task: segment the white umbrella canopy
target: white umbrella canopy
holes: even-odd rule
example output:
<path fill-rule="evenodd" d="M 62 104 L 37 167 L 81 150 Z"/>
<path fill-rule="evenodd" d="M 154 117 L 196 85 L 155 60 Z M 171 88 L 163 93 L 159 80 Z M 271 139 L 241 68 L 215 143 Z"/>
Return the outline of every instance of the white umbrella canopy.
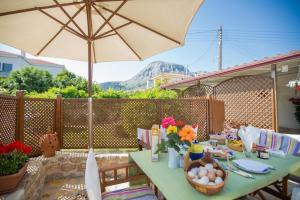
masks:
<path fill-rule="evenodd" d="M 40 56 L 70 59 L 82 61 L 88 61 L 88 93 L 90 98 L 92 95 L 92 63 L 112 61 L 128 61 L 141 60 L 166 50 L 174 48 L 183 45 L 186 33 L 193 17 L 203 2 L 205 0 L 0 0 L 0 42 L 25 51 L 33 55 Z M 92 99 L 89 98 L 88 110 L 89 116 L 89 147 L 92 147 Z"/>
<path fill-rule="evenodd" d="M 88 48 L 87 41 L 92 41 L 93 55 L 93 62 L 120 61 L 125 61 L 142 60 L 160 52 L 183 45 L 186 33 L 193 17 L 204 0 L 85 0 L 27 0 L 23 1 L 17 0 L 1 0 L 0 5 L 0 41 L 6 44 L 23 50 L 33 55 L 70 59 L 82 61 L 88 61 Z"/>

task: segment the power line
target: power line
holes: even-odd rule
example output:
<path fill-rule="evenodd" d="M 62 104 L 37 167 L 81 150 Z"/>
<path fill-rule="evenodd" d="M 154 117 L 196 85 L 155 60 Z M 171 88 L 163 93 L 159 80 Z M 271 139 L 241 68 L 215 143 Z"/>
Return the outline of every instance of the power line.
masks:
<path fill-rule="evenodd" d="M 212 39 L 208 47 L 202 54 L 189 64 L 187 65 L 193 65 L 195 64 L 204 56 L 210 51 L 212 47 L 215 43 L 217 39 L 217 33 Z"/>

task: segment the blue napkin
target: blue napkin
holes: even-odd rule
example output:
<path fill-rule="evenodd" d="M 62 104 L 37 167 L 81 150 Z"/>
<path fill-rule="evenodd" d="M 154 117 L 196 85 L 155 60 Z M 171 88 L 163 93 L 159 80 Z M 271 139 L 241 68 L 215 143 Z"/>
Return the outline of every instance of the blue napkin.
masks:
<path fill-rule="evenodd" d="M 269 170 L 270 166 L 266 164 L 256 161 L 248 159 L 239 159 L 237 160 L 233 160 L 234 164 L 238 167 L 238 166 L 243 169 L 254 172 L 265 172 Z"/>

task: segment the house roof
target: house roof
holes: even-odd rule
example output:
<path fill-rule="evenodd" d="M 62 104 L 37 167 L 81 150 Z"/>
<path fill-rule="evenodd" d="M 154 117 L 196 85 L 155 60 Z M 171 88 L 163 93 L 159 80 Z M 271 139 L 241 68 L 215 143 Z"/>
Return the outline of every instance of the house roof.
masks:
<path fill-rule="evenodd" d="M 63 65 L 51 62 L 39 59 L 27 58 L 26 56 L 25 58 L 18 54 L 2 51 L 0 51 L 0 57 L 16 57 L 14 58 L 20 57 L 30 64 L 33 65 L 46 65 L 50 66 L 48 65 L 55 67 L 60 67 L 64 68 L 65 66 Z"/>
<path fill-rule="evenodd" d="M 19 55 L 13 53 L 2 51 L 0 51 L 0 57 L 18 57 Z"/>
<path fill-rule="evenodd" d="M 248 70 L 266 72 L 262 70 L 264 69 L 258 69 L 263 67 L 266 71 L 266 67 L 271 65 L 272 64 L 280 63 L 283 62 L 295 59 L 300 59 L 300 52 L 299 50 L 295 51 L 292 51 L 286 54 L 280 54 L 270 57 L 266 57 L 260 60 L 254 60 L 251 62 L 238 65 L 225 69 L 218 71 L 210 72 L 199 75 L 195 77 L 185 79 L 169 83 L 161 86 L 161 88 L 169 89 L 176 88 L 193 85 L 202 80 L 204 80 L 223 77 L 224 78 L 230 78 L 234 75 L 232 74 L 237 74 L 246 75 L 241 72 L 250 71 Z M 253 75 L 251 74 L 245 74 L 248 75 Z"/>

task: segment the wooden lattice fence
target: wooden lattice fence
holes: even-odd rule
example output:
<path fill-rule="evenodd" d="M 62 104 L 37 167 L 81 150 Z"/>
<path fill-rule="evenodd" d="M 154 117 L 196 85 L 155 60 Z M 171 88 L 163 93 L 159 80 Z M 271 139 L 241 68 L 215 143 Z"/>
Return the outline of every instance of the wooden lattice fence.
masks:
<path fill-rule="evenodd" d="M 41 99 L 25 98 L 24 101 L 25 102 L 24 107 L 24 134 L 23 139 L 25 143 L 31 146 L 33 150 L 31 154 L 36 155 L 40 154 L 39 141 L 39 136 L 46 133 L 50 130 L 55 130 L 55 100 L 51 99 Z"/>
<path fill-rule="evenodd" d="M 259 76 L 248 76 L 244 77 L 241 77 L 230 79 L 221 83 L 215 87 L 216 95 L 216 99 L 224 101 L 225 105 L 225 120 L 228 122 L 233 122 L 231 121 L 247 124 L 251 124 L 258 127 L 262 128 L 271 129 L 273 128 L 273 81 L 271 78 Z"/>
<path fill-rule="evenodd" d="M 173 116 L 177 119 L 183 120 L 188 123 L 201 125 L 197 136 L 199 140 L 204 140 L 208 139 L 208 133 L 210 129 L 209 108 L 209 99 L 179 99 L 169 100 L 147 99 L 99 99 L 93 100 L 93 135 L 95 148 L 133 148 L 137 147 L 137 135 L 136 131 L 138 127 L 148 129 L 154 124 L 160 124 L 162 118 L 169 116 Z M 87 148 L 88 143 L 87 116 L 87 99 L 63 99 L 59 96 L 55 99 L 25 98 L 23 92 L 18 92 L 16 97 L 0 96 L 0 135 L 1 143 L 8 143 L 14 139 L 18 139 L 33 147 L 32 155 L 38 155 L 41 153 L 39 149 L 39 136 L 48 132 L 49 129 L 58 132 L 60 140 L 60 148 Z"/>
<path fill-rule="evenodd" d="M 183 94 L 182 96 L 185 98 L 205 97 L 209 95 L 213 95 L 214 89 L 212 86 L 202 84 L 198 84 L 189 87 L 182 92 Z"/>
<path fill-rule="evenodd" d="M 263 128 L 270 129 L 274 129 L 275 125 L 274 123 L 273 102 L 274 101 L 273 96 L 273 81 L 271 77 L 259 76 L 240 76 L 224 81 L 213 87 L 201 84 L 191 86 L 183 91 L 183 97 L 186 98 L 204 97 L 210 95 L 212 95 L 218 100 L 224 101 L 225 105 L 225 122 L 236 122 L 244 124 L 251 124 L 258 127 Z"/>
<path fill-rule="evenodd" d="M 208 100 L 206 99 L 161 100 L 137 99 L 98 99 L 93 101 L 93 139 L 95 148 L 137 148 L 136 131 L 138 127 L 148 129 L 154 124 L 159 124 L 164 116 L 173 116 L 177 119 L 181 119 L 187 122 L 198 124 L 202 127 L 199 130 L 199 139 L 203 140 L 208 138 Z M 63 148 L 87 148 L 88 141 L 87 118 L 87 100 L 69 99 L 63 100 L 63 119 L 64 123 L 62 133 Z"/>
<path fill-rule="evenodd" d="M 0 95 L 0 142 L 4 144 L 10 143 L 15 137 L 16 128 L 17 120 L 16 114 L 17 112 L 17 98 L 15 97 L 6 96 Z"/>

